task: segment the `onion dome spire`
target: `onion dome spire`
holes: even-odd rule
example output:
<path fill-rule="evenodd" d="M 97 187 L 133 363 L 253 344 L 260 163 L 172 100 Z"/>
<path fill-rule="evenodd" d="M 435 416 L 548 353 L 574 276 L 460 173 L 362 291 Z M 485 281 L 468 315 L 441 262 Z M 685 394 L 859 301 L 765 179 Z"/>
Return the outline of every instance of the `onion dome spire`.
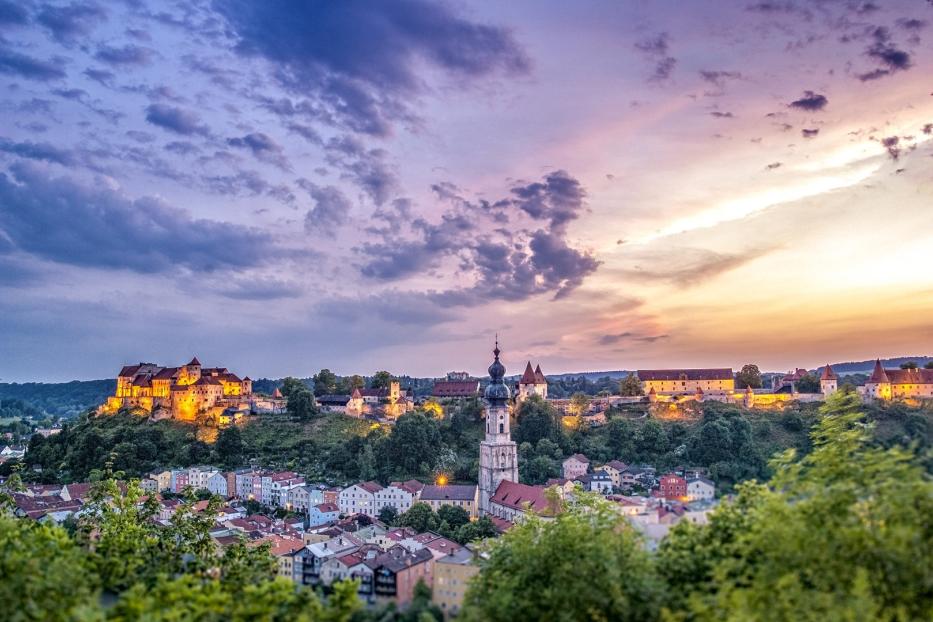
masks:
<path fill-rule="evenodd" d="M 499 359 L 500 352 L 497 336 L 493 352 L 494 356 L 494 362 L 489 366 L 488 371 L 490 377 L 490 381 L 485 390 L 484 397 L 493 405 L 499 405 L 503 404 L 511 397 L 511 393 L 508 387 L 504 384 L 503 379 L 506 369 Z"/>

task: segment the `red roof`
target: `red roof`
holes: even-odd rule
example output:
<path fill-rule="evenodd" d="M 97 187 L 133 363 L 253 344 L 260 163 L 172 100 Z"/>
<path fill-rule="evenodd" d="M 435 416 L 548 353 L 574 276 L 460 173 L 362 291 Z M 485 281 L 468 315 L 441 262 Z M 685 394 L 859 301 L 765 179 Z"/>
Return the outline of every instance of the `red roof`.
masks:
<path fill-rule="evenodd" d="M 357 486 L 370 493 L 374 493 L 380 490 L 382 490 L 382 486 L 376 482 L 370 481 L 357 484 Z"/>
<path fill-rule="evenodd" d="M 123 366 L 118 374 L 118 377 L 133 377 L 142 365 Z"/>
<path fill-rule="evenodd" d="M 535 379 L 537 384 L 547 384 L 547 380 L 543 373 L 539 364 L 535 369 Z"/>
<path fill-rule="evenodd" d="M 521 384 L 536 384 L 536 380 L 534 371 L 530 364 L 530 360 L 526 366 L 525 370 L 519 382 Z"/>
<path fill-rule="evenodd" d="M 880 359 L 877 359 L 874 369 L 868 381 L 866 382 L 875 384 L 880 383 L 888 383 L 889 379 L 884 368 L 883 368 L 881 364 Z"/>
<path fill-rule="evenodd" d="M 729 380 L 733 379 L 732 368 L 705 368 L 703 369 L 672 369 L 650 370 L 637 370 L 636 374 L 639 380 L 643 381 L 669 381 L 688 380 L 692 381 L 705 380 Z"/>
<path fill-rule="evenodd" d="M 503 480 L 497 488 L 490 501 L 504 506 L 523 511 L 527 508 L 541 514 L 553 513 L 553 509 L 545 494 L 546 487 L 540 486 L 534 486 Z"/>
<path fill-rule="evenodd" d="M 933 370 L 927 369 L 891 369 L 886 371 L 889 381 L 893 384 L 933 384 Z"/>
<path fill-rule="evenodd" d="M 323 503 L 316 506 L 315 507 L 318 511 L 322 513 L 326 513 L 339 512 L 339 509 L 337 505 L 332 503 Z"/>
<path fill-rule="evenodd" d="M 832 370 L 831 366 L 827 363 L 823 370 L 821 377 L 821 380 L 835 380 L 838 378 L 834 371 Z"/>
<path fill-rule="evenodd" d="M 479 391 L 479 387 L 480 383 L 477 379 L 476 381 L 435 381 L 431 396 L 440 397 L 465 397 L 477 395 Z"/>

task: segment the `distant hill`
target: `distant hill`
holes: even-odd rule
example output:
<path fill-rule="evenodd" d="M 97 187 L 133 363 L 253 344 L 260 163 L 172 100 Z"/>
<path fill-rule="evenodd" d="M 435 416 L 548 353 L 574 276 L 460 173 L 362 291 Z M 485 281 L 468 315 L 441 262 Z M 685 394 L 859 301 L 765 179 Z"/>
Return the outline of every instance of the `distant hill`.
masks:
<path fill-rule="evenodd" d="M 864 360 L 866 361 L 835 363 L 829 363 L 837 374 L 862 373 L 870 373 L 873 369 L 875 364 L 875 360 Z M 914 362 L 920 367 L 924 367 L 928 362 L 933 361 L 933 357 L 927 356 L 910 356 L 896 358 L 880 359 L 884 368 L 899 368 L 901 364 L 909 362 Z M 823 365 L 816 370 L 822 372 Z"/>

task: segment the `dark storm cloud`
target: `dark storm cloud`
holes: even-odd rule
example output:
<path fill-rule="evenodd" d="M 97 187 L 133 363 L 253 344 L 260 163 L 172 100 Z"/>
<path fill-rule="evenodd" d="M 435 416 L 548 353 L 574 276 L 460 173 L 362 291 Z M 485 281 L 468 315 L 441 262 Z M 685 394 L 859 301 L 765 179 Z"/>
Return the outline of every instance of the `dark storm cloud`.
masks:
<path fill-rule="evenodd" d="M 522 300 L 535 295 L 549 293 L 555 298 L 562 298 L 579 286 L 587 276 L 598 268 L 600 262 L 587 252 L 571 247 L 566 240 L 567 224 L 578 217 L 585 208 L 585 191 L 580 182 L 563 170 L 547 174 L 542 181 L 513 186 L 509 197 L 493 202 L 483 200 L 472 202 L 463 198 L 457 187 L 447 182 L 433 187 L 439 199 L 451 206 L 435 224 L 418 217 L 409 225 L 414 237 L 410 238 L 393 231 L 385 243 L 366 243 L 359 250 L 367 259 L 361 268 L 362 275 L 379 280 L 397 280 L 421 273 L 430 273 L 445 259 L 454 259 L 458 271 L 472 277 L 473 285 L 430 292 L 429 299 L 442 306 L 472 306 L 496 299 Z M 520 228 L 521 218 L 508 228 L 502 226 L 502 216 L 516 207 L 530 229 Z"/>
<path fill-rule="evenodd" d="M 662 32 L 636 42 L 633 46 L 645 55 L 652 63 L 653 70 L 649 78 L 651 81 L 660 82 L 669 79 L 676 65 L 677 61 L 674 57 L 669 54 L 669 38 L 668 33 Z"/>
<path fill-rule="evenodd" d="M 0 151 L 20 157 L 35 160 L 50 162 L 66 166 L 70 166 L 76 163 L 76 158 L 72 152 L 48 143 L 37 143 L 28 141 L 16 142 L 10 140 L 6 138 L 0 137 Z"/>
<path fill-rule="evenodd" d="M 281 254 L 271 236 L 256 230 L 226 223 L 194 218 L 187 212 L 150 197 L 131 199 L 103 184 L 88 187 L 66 177 L 53 178 L 33 166 L 13 165 L 12 176 L 0 173 L 0 229 L 20 251 L 45 259 L 65 264 L 108 269 L 127 269 L 143 273 L 171 272 L 181 268 L 199 272 L 223 269 L 241 269 L 256 266 Z"/>
<path fill-rule="evenodd" d="M 80 37 L 88 34 L 94 26 L 106 19 L 106 13 L 103 8 L 92 2 L 77 2 L 68 5 L 58 6 L 47 4 L 43 5 L 37 16 L 37 21 L 49 31 L 54 39 L 62 43 L 71 43 Z"/>
<path fill-rule="evenodd" d="M 306 212 L 304 223 L 305 230 L 310 233 L 331 233 L 347 221 L 352 204 L 340 190 L 333 186 L 319 186 L 305 179 L 298 180 L 298 185 L 307 191 L 314 203 L 314 207 Z"/>
<path fill-rule="evenodd" d="M 24 78 L 41 81 L 46 81 L 64 78 L 66 74 L 62 67 L 65 60 L 58 58 L 47 61 L 22 54 L 6 48 L 0 45 L 0 73 L 19 76 Z"/>
<path fill-rule="evenodd" d="M 163 104 L 151 104 L 146 109 L 146 120 L 150 123 L 172 132 L 184 135 L 208 135 L 208 128 L 201 123 L 199 118 L 195 113 L 176 107 Z"/>
<path fill-rule="evenodd" d="M 878 79 L 912 67 L 912 60 L 909 53 L 900 49 L 891 41 L 892 37 L 888 29 L 883 27 L 876 27 L 871 34 L 874 41 L 865 51 L 866 56 L 878 63 L 882 67 L 859 75 L 859 79 L 864 82 Z"/>
<path fill-rule="evenodd" d="M 418 0 L 370 3 L 351 0 L 337 3 L 310 3 L 298 0 L 273 3 L 258 3 L 245 0 L 216 0 L 213 5 L 224 16 L 239 39 L 237 48 L 240 53 L 265 58 L 276 66 L 275 78 L 290 90 L 314 98 L 324 106 L 334 122 L 355 132 L 383 135 L 390 133 L 393 122 L 410 118 L 408 98 L 425 88 L 418 74 L 418 63 L 428 63 L 467 82 L 500 71 L 508 75 L 521 75 L 529 71 L 529 61 L 508 30 L 471 21 L 460 16 L 451 5 Z"/>
<path fill-rule="evenodd" d="M 105 45 L 99 47 L 94 57 L 97 60 L 114 66 L 145 65 L 149 64 L 153 51 L 150 49 L 130 44 L 119 47 L 113 47 Z"/>
<path fill-rule="evenodd" d="M 789 107 L 807 111 L 821 111 L 828 105 L 828 99 L 823 95 L 809 90 L 804 92 L 804 96 L 790 103 Z"/>

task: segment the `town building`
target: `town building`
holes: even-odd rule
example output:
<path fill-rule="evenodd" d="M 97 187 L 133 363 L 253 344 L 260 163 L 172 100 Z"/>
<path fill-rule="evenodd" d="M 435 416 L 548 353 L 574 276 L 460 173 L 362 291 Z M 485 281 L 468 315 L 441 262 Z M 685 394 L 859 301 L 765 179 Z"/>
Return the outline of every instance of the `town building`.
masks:
<path fill-rule="evenodd" d="M 669 473 L 660 478 L 659 489 L 659 496 L 665 499 L 686 499 L 687 495 L 687 483 L 686 479 L 673 473 Z"/>
<path fill-rule="evenodd" d="M 491 510 L 490 500 L 502 481 L 518 482 L 518 465 L 517 446 L 510 436 L 510 415 L 509 402 L 512 394 L 503 381 L 506 369 L 499 359 L 500 351 L 497 340 L 493 351 L 494 360 L 488 369 L 490 381 L 485 390 L 485 438 L 480 444 L 479 485 L 479 514 L 484 515 Z"/>
<path fill-rule="evenodd" d="M 473 553 L 468 549 L 464 547 L 437 560 L 434 566 L 434 585 L 432 593 L 432 600 L 441 610 L 446 617 L 456 616 L 462 607 L 465 595 L 470 579 L 478 573 L 479 569 L 473 559 Z"/>
<path fill-rule="evenodd" d="M 321 525 L 335 521 L 340 517 L 340 509 L 336 504 L 328 503 L 321 503 L 313 506 L 309 510 L 309 525 L 313 526 L 317 525 Z"/>
<path fill-rule="evenodd" d="M 638 370 L 636 375 L 642 385 L 643 392 L 647 395 L 653 391 L 657 395 L 695 395 L 698 389 L 702 390 L 703 394 L 712 394 L 721 395 L 734 393 L 734 376 L 731 368 L 716 368 L 714 369 L 672 369 Z"/>
<path fill-rule="evenodd" d="M 416 480 L 409 480 L 405 482 L 392 482 L 386 487 L 376 491 L 374 496 L 375 504 L 375 513 L 378 517 L 379 512 L 385 507 L 393 507 L 399 515 L 406 512 L 418 499 L 421 492 L 424 487 L 423 483 Z"/>
<path fill-rule="evenodd" d="M 546 487 L 528 485 L 508 480 L 503 480 L 496 489 L 495 493 L 490 499 L 488 513 L 492 516 L 512 523 L 519 522 L 523 519 L 527 512 L 531 511 L 539 515 L 547 517 L 553 516 L 559 508 L 547 497 Z"/>
<path fill-rule="evenodd" d="M 589 460 L 584 454 L 573 454 L 562 462 L 562 474 L 564 479 L 572 480 L 577 479 L 587 474 L 589 470 Z"/>
<path fill-rule="evenodd" d="M 431 397 L 439 399 L 458 399 L 475 397 L 479 396 L 480 383 L 479 380 L 456 380 L 446 379 L 448 380 L 435 381 L 432 388 Z"/>
<path fill-rule="evenodd" d="M 686 497 L 688 501 L 705 501 L 715 499 L 715 483 L 704 477 L 695 477 L 687 479 Z"/>
<path fill-rule="evenodd" d="M 421 492 L 419 501 L 428 504 L 435 512 L 445 505 L 449 505 L 464 508 L 472 519 L 478 517 L 478 486 L 472 485 L 443 484 L 445 485 L 426 485 Z"/>
<path fill-rule="evenodd" d="M 342 490 L 339 494 L 337 504 L 342 514 L 349 515 L 360 513 L 373 517 L 377 516 L 376 503 L 375 494 L 383 488 L 380 484 L 372 481 L 355 484 Z"/>
<path fill-rule="evenodd" d="M 196 421 L 199 415 L 206 414 L 219 419 L 224 410 L 232 408 L 248 407 L 252 392 L 252 382 L 248 377 L 242 378 L 224 368 L 204 368 L 195 356 L 188 364 L 178 367 L 164 367 L 150 363 L 125 366 L 118 372 L 116 392 L 98 410 L 102 413 L 115 413 L 123 408 L 138 409 L 145 414 L 162 415 L 185 421 Z"/>

